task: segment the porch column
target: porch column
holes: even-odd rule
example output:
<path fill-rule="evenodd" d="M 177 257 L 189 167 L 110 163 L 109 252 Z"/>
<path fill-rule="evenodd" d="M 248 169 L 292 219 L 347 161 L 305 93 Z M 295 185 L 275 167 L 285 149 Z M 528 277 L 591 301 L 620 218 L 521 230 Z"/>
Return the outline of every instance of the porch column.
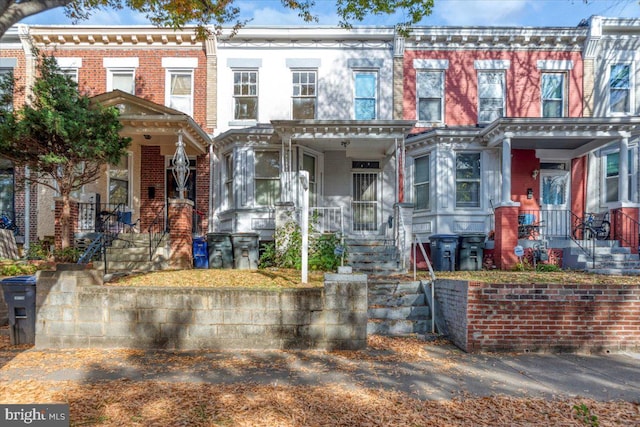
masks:
<path fill-rule="evenodd" d="M 172 268 L 189 269 L 193 267 L 192 232 L 192 223 L 194 203 L 188 199 L 170 199 L 168 209 L 169 234 L 170 242 L 170 254 L 169 263 Z"/>
<path fill-rule="evenodd" d="M 619 201 L 623 203 L 629 201 L 628 194 L 629 194 L 628 183 L 628 146 L 629 138 L 626 136 L 620 139 L 619 146 L 619 160 L 618 189 Z"/>
<path fill-rule="evenodd" d="M 502 169 L 501 173 L 502 177 L 502 185 L 501 189 L 502 191 L 501 204 L 507 205 L 511 204 L 511 139 L 509 136 L 505 136 L 502 143 Z"/>

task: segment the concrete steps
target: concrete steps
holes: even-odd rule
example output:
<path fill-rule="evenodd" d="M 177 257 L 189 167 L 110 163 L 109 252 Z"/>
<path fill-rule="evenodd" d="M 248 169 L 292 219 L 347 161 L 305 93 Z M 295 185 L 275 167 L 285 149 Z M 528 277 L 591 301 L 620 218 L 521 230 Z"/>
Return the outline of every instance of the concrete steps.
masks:
<path fill-rule="evenodd" d="M 427 303 L 421 282 L 401 282 L 377 281 L 369 282 L 368 299 L 368 319 L 367 330 L 368 334 L 373 334 L 391 336 L 400 336 L 423 335 L 429 331 L 431 311 Z"/>
<path fill-rule="evenodd" d="M 376 276 L 381 276 L 400 273 L 404 272 L 399 268 L 400 262 L 399 254 L 392 239 L 345 239 L 345 244 L 347 248 L 347 265 L 351 266 L 354 270 L 358 272 Z"/>
<path fill-rule="evenodd" d="M 630 248 L 619 246 L 619 241 L 578 241 L 579 244 L 588 249 L 592 248 L 592 244 L 595 243 L 594 254 L 593 258 L 574 242 L 572 242 L 563 249 L 563 268 L 568 268 L 576 270 L 583 270 L 591 273 L 617 275 L 640 275 L 640 257 L 636 254 L 631 253 Z"/>
<path fill-rule="evenodd" d="M 165 236 L 156 248 L 151 258 L 149 244 L 150 238 L 149 234 L 143 233 L 122 233 L 117 236 L 106 249 L 106 258 L 107 262 L 106 269 L 107 274 L 119 274 L 156 271 L 162 270 L 168 268 L 169 253 L 167 248 L 168 236 Z M 105 265 L 103 257 L 98 260 L 93 262 L 94 267 L 100 271 L 105 270 Z"/>

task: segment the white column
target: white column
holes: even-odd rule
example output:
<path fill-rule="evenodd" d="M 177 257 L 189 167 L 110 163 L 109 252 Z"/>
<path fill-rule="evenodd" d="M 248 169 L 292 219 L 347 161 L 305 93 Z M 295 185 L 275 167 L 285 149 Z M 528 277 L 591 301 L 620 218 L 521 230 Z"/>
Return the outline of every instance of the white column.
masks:
<path fill-rule="evenodd" d="M 502 142 L 502 194 L 501 201 L 503 205 L 511 204 L 511 141 L 510 137 L 505 136 Z"/>
<path fill-rule="evenodd" d="M 629 168 L 628 161 L 628 144 L 629 140 L 627 136 L 620 139 L 619 148 L 619 165 L 618 186 L 619 202 L 627 202 L 628 200 L 629 189 L 628 188 L 628 172 Z"/>

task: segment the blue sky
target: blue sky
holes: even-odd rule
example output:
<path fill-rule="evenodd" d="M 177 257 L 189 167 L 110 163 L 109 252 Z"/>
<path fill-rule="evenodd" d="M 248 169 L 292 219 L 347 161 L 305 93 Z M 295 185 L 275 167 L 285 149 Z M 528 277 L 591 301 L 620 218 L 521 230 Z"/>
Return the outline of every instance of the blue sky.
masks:
<path fill-rule="evenodd" d="M 436 0 L 433 13 L 422 21 L 420 25 L 447 26 L 467 25 L 490 26 L 575 26 L 583 19 L 593 15 L 640 18 L 640 5 L 638 0 L 589 0 L 586 4 L 581 0 Z M 282 8 L 279 0 L 256 0 L 252 1 L 236 0 L 245 18 L 251 19 L 250 25 L 305 25 L 296 14 Z M 89 25 L 149 25 L 144 16 L 129 12 L 106 10 L 95 13 L 92 18 L 81 23 Z M 29 24 L 71 24 L 70 20 L 65 17 L 62 9 L 58 8 L 26 19 L 22 22 Z M 335 12 L 335 2 L 331 0 L 316 0 L 316 14 L 320 17 L 319 25 L 335 25 L 338 21 Z M 392 25 L 403 20 L 401 16 L 387 16 L 383 17 L 369 17 L 360 25 Z"/>

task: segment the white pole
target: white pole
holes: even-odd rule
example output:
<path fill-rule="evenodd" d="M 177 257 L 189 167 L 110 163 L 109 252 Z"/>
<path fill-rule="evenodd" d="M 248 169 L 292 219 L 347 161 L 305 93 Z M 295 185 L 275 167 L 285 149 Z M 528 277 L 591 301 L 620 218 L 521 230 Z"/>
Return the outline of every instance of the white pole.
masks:
<path fill-rule="evenodd" d="M 299 171 L 300 182 L 303 190 L 301 205 L 301 222 L 302 244 L 301 264 L 302 272 L 302 277 L 301 279 L 302 283 L 308 283 L 308 250 L 309 216 L 309 201 L 308 197 L 309 189 L 309 173 L 306 171 Z"/>

